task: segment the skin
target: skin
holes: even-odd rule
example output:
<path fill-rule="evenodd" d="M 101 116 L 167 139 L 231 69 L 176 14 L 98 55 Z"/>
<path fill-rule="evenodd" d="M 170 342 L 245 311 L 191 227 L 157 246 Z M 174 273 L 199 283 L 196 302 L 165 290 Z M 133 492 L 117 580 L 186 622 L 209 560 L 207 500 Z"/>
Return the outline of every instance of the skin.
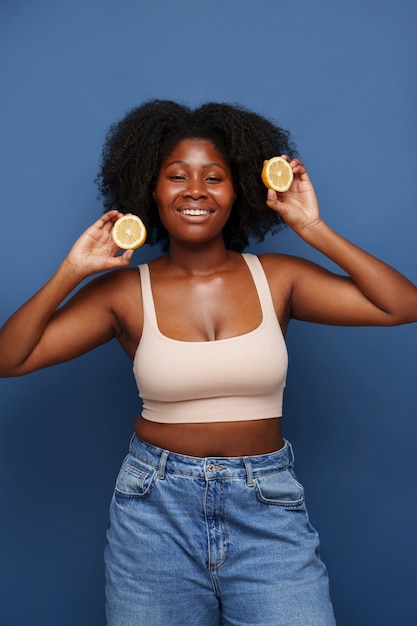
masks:
<path fill-rule="evenodd" d="M 221 232 L 232 209 L 235 196 L 230 169 L 222 154 L 207 140 L 186 139 L 180 142 L 161 166 L 154 192 L 161 218 L 170 235 L 170 252 L 149 264 L 159 330 L 166 336 L 185 341 L 210 341 L 246 334 L 261 323 L 261 308 L 250 273 L 241 255 L 225 248 Z M 0 331 L 0 376 L 18 376 L 74 358 L 116 337 L 130 358 L 134 357 L 141 335 L 143 321 L 139 271 L 128 267 L 133 253 L 127 250 L 121 256 L 110 235 L 114 221 L 122 214 L 111 210 L 96 221 L 77 241 L 51 280 L 10 318 Z M 290 227 L 305 241 L 336 263 L 347 276 L 336 275 L 306 260 L 281 254 L 265 254 L 260 256 L 270 287 L 277 317 L 284 333 L 291 318 L 325 324 L 389 326 L 417 321 L 417 288 L 399 272 L 345 240 L 323 222 L 314 190 L 303 163 L 295 158 L 290 163 L 294 173 L 294 181 L 289 191 L 281 194 L 268 190 L 266 201 L 269 208 L 279 213 Z M 268 453 L 283 446 L 280 418 L 264 419 L 259 420 L 208 424 L 160 424 L 137 418 L 135 429 L 140 438 L 163 448 L 195 456 L 236 456 Z M 119 269 L 101 275 L 82 288 L 62 307 L 61 302 L 86 278 L 109 269 Z M 207 215 L 191 216 L 181 212 L 190 208 L 208 211 Z"/>

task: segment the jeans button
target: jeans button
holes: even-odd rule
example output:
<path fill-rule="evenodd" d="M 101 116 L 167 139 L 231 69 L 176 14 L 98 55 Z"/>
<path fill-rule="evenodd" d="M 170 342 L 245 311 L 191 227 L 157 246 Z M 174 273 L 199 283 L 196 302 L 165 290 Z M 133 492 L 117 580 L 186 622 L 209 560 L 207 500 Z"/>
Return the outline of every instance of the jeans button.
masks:
<path fill-rule="evenodd" d="M 214 472 L 215 470 L 215 465 L 211 463 L 211 464 L 208 465 L 208 471 L 210 472 Z"/>

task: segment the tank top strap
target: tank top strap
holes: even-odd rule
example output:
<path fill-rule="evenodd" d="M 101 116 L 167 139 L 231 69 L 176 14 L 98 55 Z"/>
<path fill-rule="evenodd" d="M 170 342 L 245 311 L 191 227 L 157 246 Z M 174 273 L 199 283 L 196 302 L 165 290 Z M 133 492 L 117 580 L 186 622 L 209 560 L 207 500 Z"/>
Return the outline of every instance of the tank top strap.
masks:
<path fill-rule="evenodd" d="M 270 318 L 271 314 L 275 319 L 275 312 L 272 297 L 267 279 L 261 263 L 259 259 L 256 255 L 249 253 L 243 253 L 242 255 L 250 271 L 255 284 L 262 310 L 264 320 Z M 148 264 L 142 264 L 138 266 L 140 274 L 143 306 L 144 320 L 150 322 L 154 329 L 158 331 L 158 327 L 154 303 L 150 278 L 150 273 Z"/>
<path fill-rule="evenodd" d="M 264 320 L 270 319 L 272 317 L 275 321 L 276 317 L 275 310 L 269 286 L 264 270 L 260 261 L 256 255 L 249 253 L 243 253 L 242 255 L 248 266 L 253 278 L 257 291 L 263 314 Z"/>
<path fill-rule="evenodd" d="M 150 279 L 150 273 L 148 264 L 140 264 L 138 267 L 140 274 L 141 282 L 142 302 L 144 319 L 144 323 L 149 322 L 155 330 L 158 330 L 156 315 Z"/>

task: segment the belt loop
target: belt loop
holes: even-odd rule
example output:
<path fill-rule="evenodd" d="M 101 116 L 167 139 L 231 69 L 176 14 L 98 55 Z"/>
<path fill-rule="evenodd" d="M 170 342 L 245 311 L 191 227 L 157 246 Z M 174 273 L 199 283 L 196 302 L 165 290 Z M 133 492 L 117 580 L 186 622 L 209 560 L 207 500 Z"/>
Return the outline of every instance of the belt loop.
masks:
<path fill-rule="evenodd" d="M 164 479 L 165 475 L 166 465 L 169 454 L 169 450 L 163 450 L 160 459 L 158 471 L 158 476 L 160 479 Z"/>
<path fill-rule="evenodd" d="M 293 448 L 290 442 L 286 440 L 284 440 L 288 447 L 289 451 L 290 461 L 291 465 L 294 465 L 295 458 L 294 455 Z"/>
<path fill-rule="evenodd" d="M 249 487 L 253 487 L 254 483 L 254 478 L 253 474 L 252 465 L 248 457 L 243 457 L 243 459 L 245 466 L 247 477 L 247 486 Z"/>

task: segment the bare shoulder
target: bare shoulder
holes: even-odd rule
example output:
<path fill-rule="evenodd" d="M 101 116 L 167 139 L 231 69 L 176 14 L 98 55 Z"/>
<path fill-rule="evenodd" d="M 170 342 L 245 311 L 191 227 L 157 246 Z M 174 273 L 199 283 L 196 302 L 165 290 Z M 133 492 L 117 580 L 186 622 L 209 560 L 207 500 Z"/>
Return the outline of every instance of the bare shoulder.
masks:
<path fill-rule="evenodd" d="M 100 292 L 112 308 L 119 320 L 124 321 L 128 319 L 132 316 L 136 319 L 142 315 L 142 300 L 140 280 L 140 274 L 138 268 L 122 268 L 107 273 L 92 281 L 92 288 Z"/>
<path fill-rule="evenodd" d="M 322 267 L 311 261 L 297 256 L 270 253 L 258 256 L 266 275 L 277 315 L 284 329 L 291 318 L 304 319 L 310 319 L 310 314 L 305 312 L 306 304 L 317 300 L 317 295 L 325 289 L 334 290 L 336 280 L 344 283 L 344 279 L 337 277 Z"/>
<path fill-rule="evenodd" d="M 284 281 L 296 282 L 299 278 L 307 276 L 310 274 L 325 272 L 324 268 L 309 260 L 297 256 L 275 253 L 268 253 L 266 254 L 258 255 L 269 282 L 272 284 L 277 280 L 280 282 Z"/>
<path fill-rule="evenodd" d="M 258 256 L 264 268 L 279 272 L 293 271 L 293 270 L 310 264 L 309 261 L 298 256 L 278 253 L 265 253 Z"/>
<path fill-rule="evenodd" d="M 259 255 L 259 259 L 261 263 L 271 287 L 277 283 L 277 281 L 282 285 L 287 282 L 291 283 L 299 272 L 304 271 L 310 264 L 308 261 L 299 257 L 277 253 L 267 253 Z"/>
<path fill-rule="evenodd" d="M 107 301 L 108 305 L 114 307 L 121 301 L 127 297 L 134 296 L 141 298 L 140 281 L 139 269 L 135 268 L 123 268 L 110 271 L 92 279 L 79 291 L 77 295 L 80 299 L 93 297 L 98 299 L 102 298 Z"/>

